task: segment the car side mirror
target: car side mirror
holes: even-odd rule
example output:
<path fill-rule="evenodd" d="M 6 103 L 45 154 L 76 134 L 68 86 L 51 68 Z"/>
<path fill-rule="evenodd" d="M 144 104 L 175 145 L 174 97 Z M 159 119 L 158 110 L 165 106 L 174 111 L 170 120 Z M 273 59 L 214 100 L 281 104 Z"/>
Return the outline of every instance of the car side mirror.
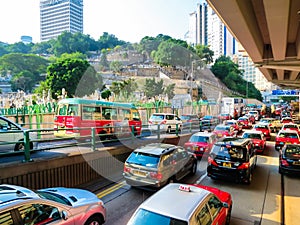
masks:
<path fill-rule="evenodd" d="M 229 206 L 227 202 L 223 202 L 223 207 L 225 208 L 229 208 Z"/>
<path fill-rule="evenodd" d="M 61 214 L 61 216 L 63 220 L 67 220 L 68 218 L 68 213 L 66 211 L 62 211 Z"/>

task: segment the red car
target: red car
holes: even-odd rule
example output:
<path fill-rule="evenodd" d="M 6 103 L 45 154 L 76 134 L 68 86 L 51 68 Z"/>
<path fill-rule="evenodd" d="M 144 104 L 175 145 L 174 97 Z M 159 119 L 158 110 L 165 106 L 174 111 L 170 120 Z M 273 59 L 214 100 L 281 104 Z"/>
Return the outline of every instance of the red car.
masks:
<path fill-rule="evenodd" d="M 230 114 L 228 113 L 221 113 L 218 117 L 220 121 L 229 120 L 233 119 L 232 118 Z"/>
<path fill-rule="evenodd" d="M 286 144 L 300 144 L 299 136 L 298 132 L 291 130 L 280 130 L 276 137 L 275 142 L 275 150 L 279 150 Z"/>
<path fill-rule="evenodd" d="M 243 129 L 250 129 L 252 128 L 252 124 L 248 118 L 246 117 L 239 117 L 237 121 L 241 124 Z"/>
<path fill-rule="evenodd" d="M 215 133 L 216 134 L 218 138 L 225 137 L 233 137 L 237 135 L 237 133 L 232 125 L 218 125 L 214 128 L 213 133 Z"/>
<path fill-rule="evenodd" d="M 236 120 L 226 120 L 222 123 L 225 125 L 230 125 L 234 127 L 235 131 L 237 131 L 237 133 L 241 132 L 242 130 L 242 125 Z"/>
<path fill-rule="evenodd" d="M 143 224 L 148 225 L 164 225 L 175 224 L 179 225 L 197 224 L 226 225 L 230 224 L 231 212 L 233 203 L 231 194 L 214 187 L 199 185 L 201 184 L 189 184 L 171 183 L 166 186 L 155 193 L 143 202 L 136 210 L 128 221 L 127 225 L 139 225 Z"/>
<path fill-rule="evenodd" d="M 300 136 L 300 130 L 298 125 L 293 123 L 285 123 L 283 124 L 281 129 L 284 130 L 293 130 L 297 131 Z"/>
<path fill-rule="evenodd" d="M 287 123 L 294 123 L 293 119 L 290 117 L 285 117 L 281 119 L 281 122 L 282 124 Z"/>
<path fill-rule="evenodd" d="M 210 152 L 213 145 L 217 140 L 217 138 L 216 134 L 207 132 L 197 132 L 190 137 L 189 141 L 184 144 L 184 148 L 188 151 L 194 153 L 198 158 L 202 158 L 204 154 L 205 155 L 207 156 Z"/>
<path fill-rule="evenodd" d="M 243 133 L 242 138 L 249 138 L 251 139 L 253 143 L 257 153 L 263 153 L 266 147 L 266 139 L 262 132 L 263 131 L 250 130 L 248 130 Z"/>
<path fill-rule="evenodd" d="M 271 140 L 271 130 L 269 125 L 265 123 L 257 123 L 259 124 L 255 124 L 253 128 L 254 130 L 258 131 L 262 131 L 262 132 L 268 141 Z"/>

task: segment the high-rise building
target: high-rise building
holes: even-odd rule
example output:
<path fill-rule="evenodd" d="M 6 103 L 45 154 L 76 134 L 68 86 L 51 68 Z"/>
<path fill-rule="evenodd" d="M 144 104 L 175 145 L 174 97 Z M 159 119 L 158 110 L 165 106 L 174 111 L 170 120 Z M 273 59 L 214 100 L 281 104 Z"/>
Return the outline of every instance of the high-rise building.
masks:
<path fill-rule="evenodd" d="M 189 30 L 186 36 L 186 41 L 193 45 L 201 44 L 202 45 L 208 45 L 211 50 L 215 52 L 213 58 L 214 60 L 223 55 L 232 57 L 236 52 L 236 48 L 237 43 L 235 39 L 228 30 L 221 20 L 209 5 L 204 1 L 200 2 L 202 3 L 197 4 L 197 10 L 189 15 Z"/>
<path fill-rule="evenodd" d="M 67 31 L 73 33 L 79 32 L 83 33 L 83 0 L 40 0 L 40 40 L 41 42 L 50 40 L 59 36 L 62 32 Z"/>

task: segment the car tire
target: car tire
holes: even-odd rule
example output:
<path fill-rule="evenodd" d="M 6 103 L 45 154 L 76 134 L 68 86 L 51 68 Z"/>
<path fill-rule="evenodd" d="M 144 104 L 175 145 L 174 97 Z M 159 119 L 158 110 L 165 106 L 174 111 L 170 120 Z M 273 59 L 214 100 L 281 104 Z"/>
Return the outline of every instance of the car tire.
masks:
<path fill-rule="evenodd" d="M 250 185 L 252 181 L 252 171 L 250 171 L 248 176 L 245 182 L 246 184 Z"/>
<path fill-rule="evenodd" d="M 192 175 L 196 174 L 197 170 L 197 163 L 193 163 L 192 170 L 191 168 L 191 173 Z"/>
<path fill-rule="evenodd" d="M 93 216 L 91 217 L 86 221 L 84 225 L 100 225 L 104 223 L 103 218 L 102 218 L 98 216 Z"/>
<path fill-rule="evenodd" d="M 228 211 L 228 215 L 227 213 L 225 225 L 230 225 L 231 215 L 232 207 L 231 205 Z"/>
<path fill-rule="evenodd" d="M 170 134 L 171 132 L 171 127 L 168 127 L 166 132 Z"/>
<path fill-rule="evenodd" d="M 25 150 L 25 146 L 24 142 L 20 142 L 22 143 L 17 143 L 15 146 L 14 151 L 16 152 L 20 151 L 24 151 Z M 30 150 L 33 149 L 33 144 L 34 143 L 30 142 Z"/>

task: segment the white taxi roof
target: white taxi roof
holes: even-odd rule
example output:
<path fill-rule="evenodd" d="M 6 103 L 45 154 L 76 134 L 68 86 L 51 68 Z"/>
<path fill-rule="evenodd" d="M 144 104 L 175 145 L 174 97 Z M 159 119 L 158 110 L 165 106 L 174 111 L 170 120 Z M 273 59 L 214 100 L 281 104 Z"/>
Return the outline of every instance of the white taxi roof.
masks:
<path fill-rule="evenodd" d="M 180 219 L 185 221 L 189 221 L 189 219 L 192 215 L 194 211 L 210 193 L 210 192 L 204 189 L 190 185 L 184 184 L 174 183 L 170 183 L 147 199 L 146 201 L 142 203 L 139 207 L 140 208 L 153 212 L 170 217 Z M 187 187 L 189 187 L 190 191 L 179 190 L 180 185 Z"/>

